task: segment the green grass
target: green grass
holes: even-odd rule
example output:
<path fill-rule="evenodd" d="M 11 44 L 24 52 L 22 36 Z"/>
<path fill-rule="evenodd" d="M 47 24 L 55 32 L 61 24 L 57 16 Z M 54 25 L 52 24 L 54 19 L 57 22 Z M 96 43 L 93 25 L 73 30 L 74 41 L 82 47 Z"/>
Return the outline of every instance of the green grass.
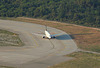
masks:
<path fill-rule="evenodd" d="M 0 19 L 6 20 L 11 19 L 13 18 L 9 17 L 0 17 Z"/>
<path fill-rule="evenodd" d="M 55 65 L 49 68 L 100 68 L 100 55 L 90 53 L 80 52 L 77 52 L 73 53 L 69 55 L 66 56 L 72 57 L 76 58 L 73 60 L 67 61 L 63 63 L 56 65 Z"/>
<path fill-rule="evenodd" d="M 0 28 L 0 46 L 23 46 L 23 44 L 19 37 L 19 35 L 5 30 L 1 30 Z"/>

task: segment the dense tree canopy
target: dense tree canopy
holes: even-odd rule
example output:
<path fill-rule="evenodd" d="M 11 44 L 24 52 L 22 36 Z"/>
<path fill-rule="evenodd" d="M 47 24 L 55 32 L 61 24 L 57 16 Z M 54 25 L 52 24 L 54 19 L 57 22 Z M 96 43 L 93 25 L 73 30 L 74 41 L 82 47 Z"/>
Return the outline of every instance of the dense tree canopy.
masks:
<path fill-rule="evenodd" d="M 100 27 L 100 0 L 0 0 L 0 17 L 18 17 L 23 16 L 36 18 L 40 18 L 44 19 L 53 20 L 65 22 L 77 24 L 82 25 L 96 27 Z"/>

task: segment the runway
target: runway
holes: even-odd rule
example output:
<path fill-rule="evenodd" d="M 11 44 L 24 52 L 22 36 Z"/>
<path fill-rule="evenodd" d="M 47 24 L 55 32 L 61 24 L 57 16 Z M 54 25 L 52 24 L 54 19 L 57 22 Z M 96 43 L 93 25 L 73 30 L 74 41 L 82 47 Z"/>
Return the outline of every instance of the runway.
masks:
<path fill-rule="evenodd" d="M 9 66 L 20 68 L 46 68 L 55 64 L 57 64 L 65 61 L 68 60 L 73 59 L 69 57 L 65 57 L 63 56 L 71 53 L 77 50 L 77 45 L 75 43 L 68 34 L 60 30 L 54 28 L 48 27 L 48 31 L 50 31 L 50 33 L 56 33 L 54 34 L 62 33 L 62 35 L 58 36 L 54 39 L 48 40 L 50 39 L 44 39 L 40 36 L 35 35 L 32 33 L 44 33 L 45 29 L 45 26 L 37 24 L 30 23 L 24 22 L 13 21 L 7 20 L 0 20 L 0 29 L 4 29 L 19 34 L 19 35 L 21 39 L 24 43 L 25 45 L 22 47 L 13 47 L 9 46 L 5 47 L 0 47 L 0 65 L 4 65 Z"/>

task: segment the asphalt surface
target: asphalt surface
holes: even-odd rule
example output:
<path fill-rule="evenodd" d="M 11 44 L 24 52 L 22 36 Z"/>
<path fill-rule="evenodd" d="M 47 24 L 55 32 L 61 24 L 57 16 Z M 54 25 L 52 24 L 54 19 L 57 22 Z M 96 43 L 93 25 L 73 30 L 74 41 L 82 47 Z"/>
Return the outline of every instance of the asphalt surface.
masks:
<path fill-rule="evenodd" d="M 53 65 L 56 64 L 72 59 L 74 58 L 68 57 L 64 57 L 64 55 L 69 54 L 77 50 L 77 45 L 75 43 L 68 34 L 60 30 L 54 28 L 48 27 L 48 31 L 51 31 L 49 32 L 55 34 L 59 33 L 63 33 L 59 36 L 58 36 L 54 39 L 48 40 L 50 39 L 44 39 L 40 36 L 34 35 L 33 33 L 43 34 L 45 30 L 45 26 L 37 24 L 29 23 L 14 21 L 4 20 L 0 20 L 0 29 L 3 29 L 14 32 L 18 34 L 19 34 L 20 37 L 23 42 L 24 42 L 25 46 L 21 47 L 13 47 L 9 46 L 5 47 L 0 47 L 0 65 L 4 65 L 9 66 L 20 68 L 48 68 L 48 67 Z"/>

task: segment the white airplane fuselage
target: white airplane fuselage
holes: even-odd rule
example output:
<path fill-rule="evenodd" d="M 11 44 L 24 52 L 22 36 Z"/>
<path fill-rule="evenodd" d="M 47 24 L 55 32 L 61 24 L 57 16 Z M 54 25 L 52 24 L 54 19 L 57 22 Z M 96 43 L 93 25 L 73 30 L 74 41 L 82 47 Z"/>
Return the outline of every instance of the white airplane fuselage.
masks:
<path fill-rule="evenodd" d="M 51 35 L 46 29 L 45 31 L 45 36 L 50 39 L 51 39 Z"/>
<path fill-rule="evenodd" d="M 42 35 L 43 34 L 38 34 L 32 33 L 36 35 L 41 35 L 42 37 L 43 38 L 53 39 L 57 37 L 56 36 L 60 35 L 58 34 L 53 34 L 51 35 L 47 29 L 47 28 L 46 26 L 45 34 Z"/>

